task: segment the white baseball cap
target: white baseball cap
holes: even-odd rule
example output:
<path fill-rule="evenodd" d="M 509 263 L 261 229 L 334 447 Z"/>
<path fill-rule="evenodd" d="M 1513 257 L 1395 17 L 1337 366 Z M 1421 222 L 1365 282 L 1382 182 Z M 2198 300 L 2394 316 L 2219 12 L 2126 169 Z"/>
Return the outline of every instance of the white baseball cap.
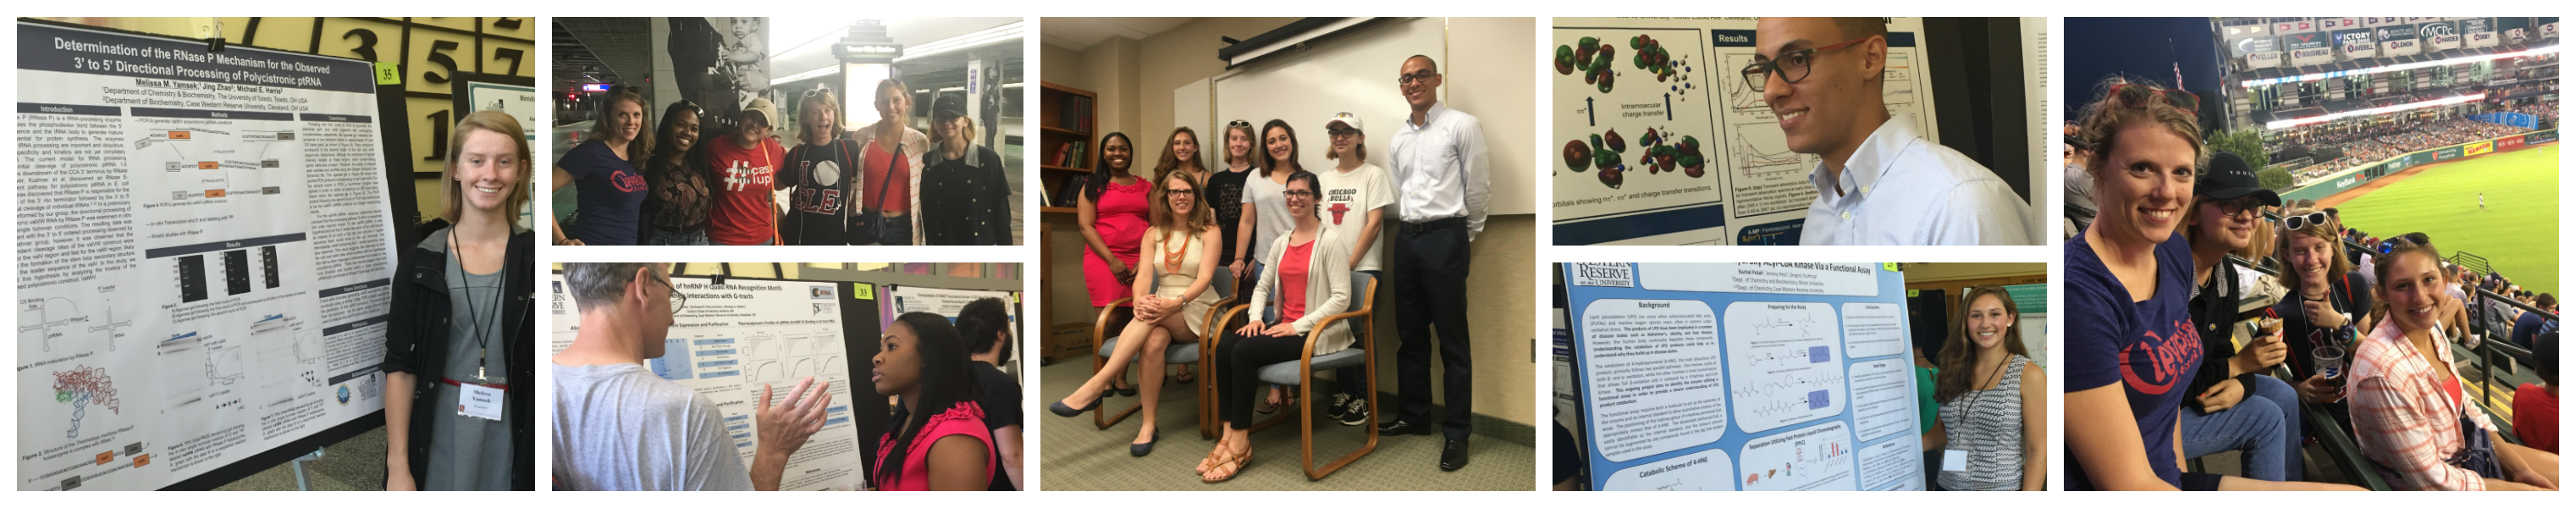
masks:
<path fill-rule="evenodd" d="M 1361 120 L 1356 114 L 1346 111 L 1335 113 L 1335 115 L 1324 124 L 1328 130 L 1331 124 L 1337 122 L 1347 124 L 1352 130 L 1360 130 L 1364 131 Z"/>

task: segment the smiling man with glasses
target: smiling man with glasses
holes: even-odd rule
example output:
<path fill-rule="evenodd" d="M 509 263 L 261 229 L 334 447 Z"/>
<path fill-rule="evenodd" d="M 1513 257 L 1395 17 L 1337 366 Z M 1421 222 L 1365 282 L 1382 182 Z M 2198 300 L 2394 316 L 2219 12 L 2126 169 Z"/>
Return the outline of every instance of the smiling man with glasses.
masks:
<path fill-rule="evenodd" d="M 770 388 L 764 386 L 754 414 L 758 448 L 746 469 L 720 409 L 707 396 L 658 376 L 644 365 L 644 360 L 687 351 L 664 351 L 669 329 L 687 300 L 672 281 L 664 263 L 564 263 L 564 289 L 578 306 L 580 325 L 573 343 L 553 356 L 553 476 L 559 488 L 574 490 L 777 490 L 789 457 L 820 429 L 831 399 L 828 383 L 816 384 L 809 376 L 775 404 Z"/>
<path fill-rule="evenodd" d="M 1438 98 L 1444 81 L 1436 62 L 1426 55 L 1416 55 L 1401 61 L 1395 85 L 1411 111 L 1396 126 L 1388 159 L 1397 194 L 1392 210 L 1395 220 L 1389 269 L 1400 343 L 1398 353 L 1399 404 L 1393 419 L 1381 418 L 1381 434 L 1427 434 L 1431 431 L 1433 331 L 1442 363 L 1442 403 L 1447 413 L 1440 430 L 1446 437 L 1439 467 L 1451 472 L 1467 464 L 1471 431 L 1473 379 L 1466 314 L 1471 240 L 1485 226 L 1490 198 L 1488 149 L 1478 117 L 1447 108 Z"/>
<path fill-rule="evenodd" d="M 1959 152 L 1925 140 L 1912 117 L 1889 115 L 1882 93 L 1888 53 L 1885 23 L 1881 18 L 1764 18 L 1757 24 L 1755 62 L 1738 71 L 1747 86 L 1761 93 L 1793 151 L 1822 157 L 1809 179 L 1819 194 L 1809 207 L 1800 243 L 1804 245 L 2034 245 L 2026 223 L 2027 205 L 2008 186 L 1980 164 Z"/>

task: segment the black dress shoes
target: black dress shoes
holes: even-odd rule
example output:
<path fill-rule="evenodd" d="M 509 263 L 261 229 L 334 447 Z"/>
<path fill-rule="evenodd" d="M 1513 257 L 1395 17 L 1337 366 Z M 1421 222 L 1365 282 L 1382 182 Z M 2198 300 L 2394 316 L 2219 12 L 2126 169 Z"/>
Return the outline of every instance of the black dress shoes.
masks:
<path fill-rule="evenodd" d="M 1469 462 L 1468 441 L 1463 439 L 1450 439 L 1445 442 L 1439 465 L 1442 471 L 1454 471 L 1465 466 Z"/>
<path fill-rule="evenodd" d="M 1416 434 L 1427 435 L 1431 433 L 1431 427 L 1398 419 L 1379 424 L 1378 430 L 1381 435 L 1397 435 Z"/>

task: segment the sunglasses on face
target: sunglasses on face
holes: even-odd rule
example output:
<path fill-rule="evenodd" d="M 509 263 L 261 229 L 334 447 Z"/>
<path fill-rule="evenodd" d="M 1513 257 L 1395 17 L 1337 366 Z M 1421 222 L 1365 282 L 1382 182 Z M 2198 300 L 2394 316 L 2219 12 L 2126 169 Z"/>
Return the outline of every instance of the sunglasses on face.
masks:
<path fill-rule="evenodd" d="M 2314 212 L 2304 215 L 2295 215 L 2286 217 L 2284 223 L 2286 227 L 2292 230 L 2300 230 L 2312 226 L 2322 227 L 2328 224 L 2328 216 L 2322 212 Z"/>
<path fill-rule="evenodd" d="M 1424 81 L 1438 76 L 1437 72 L 1427 69 L 1407 74 L 1400 75 L 1397 81 L 1400 85 L 1410 85 L 1416 82 Z"/>
<path fill-rule="evenodd" d="M 2147 85 L 2124 83 L 2112 86 L 2110 96 L 2118 99 L 2123 106 L 2130 108 L 2144 108 L 2153 101 L 2159 101 L 2185 112 L 2196 112 L 2199 98 L 2190 91 L 2159 89 Z"/>
<path fill-rule="evenodd" d="M 2210 201 L 2209 204 L 2217 206 L 2224 215 L 2232 217 L 2259 207 L 2259 201 L 2251 197 L 2242 198 L 2220 201 Z"/>
<path fill-rule="evenodd" d="M 1811 63 L 1814 56 L 1818 52 L 1838 50 L 1869 39 L 1869 36 L 1820 47 L 1782 52 L 1777 58 L 1765 60 L 1758 59 L 1741 70 L 1742 77 L 1751 90 L 1758 92 L 1764 91 L 1769 75 L 1776 73 L 1786 83 L 1794 84 L 1802 81 L 1812 73 Z"/>

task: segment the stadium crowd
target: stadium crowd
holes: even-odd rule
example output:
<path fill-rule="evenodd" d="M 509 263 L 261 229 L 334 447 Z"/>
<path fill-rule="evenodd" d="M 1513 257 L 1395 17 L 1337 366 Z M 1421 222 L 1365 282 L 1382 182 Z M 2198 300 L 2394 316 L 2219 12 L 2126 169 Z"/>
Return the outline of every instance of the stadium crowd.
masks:
<path fill-rule="evenodd" d="M 2519 127 L 2457 118 L 2403 125 L 2385 124 L 2365 130 L 2313 137 L 2312 148 L 2333 146 L 2341 149 L 2341 158 L 2321 162 L 2293 170 L 2297 185 L 2304 185 L 2315 179 L 2352 167 L 2376 162 L 2410 152 L 2505 136 L 2530 131 Z"/>
<path fill-rule="evenodd" d="M 2529 294 L 2474 256 L 2440 249 L 2426 232 L 2394 234 L 2387 241 L 2346 227 L 2337 211 L 2306 199 L 2287 200 L 2259 184 L 2247 160 L 2204 144 L 2188 93 L 2112 77 L 2066 135 L 2071 208 L 2081 196 L 2093 219 L 2065 242 L 2063 401 L 2067 490 L 2558 490 L 2556 307 L 2550 294 Z M 2347 135 L 2343 157 L 2370 160 L 2522 131 L 2514 127 L 2446 119 Z M 2527 346 L 2532 369 L 2495 369 L 2494 346 Z M 2222 453 L 2238 459 L 2214 471 L 2189 461 Z M 2452 363 L 2454 345 L 2473 349 L 2479 359 Z M 2493 397 L 2477 382 L 2515 391 L 2511 399 Z M 2241 305 L 2251 298 L 2275 303 L 2250 314 Z M 2157 362 L 2132 362 L 2137 351 L 2156 352 Z M 2310 460 L 2313 447 L 2335 460 Z M 2138 213 L 2179 209 L 2179 216 Z"/>

